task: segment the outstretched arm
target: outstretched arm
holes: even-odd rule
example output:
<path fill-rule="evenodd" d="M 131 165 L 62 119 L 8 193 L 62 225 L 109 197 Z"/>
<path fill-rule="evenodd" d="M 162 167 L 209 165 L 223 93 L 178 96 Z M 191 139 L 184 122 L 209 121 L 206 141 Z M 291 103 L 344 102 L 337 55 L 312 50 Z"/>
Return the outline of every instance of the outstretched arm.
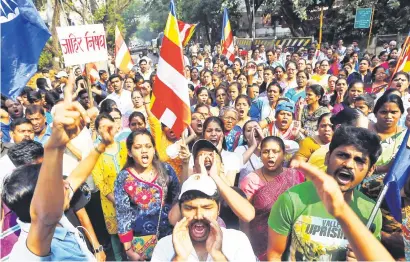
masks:
<path fill-rule="evenodd" d="M 394 260 L 390 254 L 365 226 L 357 215 L 349 206 L 344 199 L 343 195 L 336 181 L 329 175 L 307 163 L 299 162 L 294 166 L 301 169 L 307 178 L 309 178 L 314 183 L 319 196 L 324 204 L 328 212 L 338 220 L 346 237 L 358 260 L 365 261 L 375 260 L 384 261 L 392 261 Z"/>
<path fill-rule="evenodd" d="M 44 149 L 44 159 L 30 206 L 31 225 L 26 244 L 29 250 L 37 256 L 44 256 L 49 254 L 51 243 L 55 228 L 63 213 L 64 197 L 64 188 L 62 172 L 62 168 L 63 156 L 66 145 L 71 139 L 78 135 L 85 123 L 90 121 L 84 109 L 77 103 L 72 103 L 72 93 L 74 82 L 73 74 L 71 73 L 65 92 L 65 98 L 64 102 L 56 106 L 56 111 L 54 119 L 52 133 Z"/>

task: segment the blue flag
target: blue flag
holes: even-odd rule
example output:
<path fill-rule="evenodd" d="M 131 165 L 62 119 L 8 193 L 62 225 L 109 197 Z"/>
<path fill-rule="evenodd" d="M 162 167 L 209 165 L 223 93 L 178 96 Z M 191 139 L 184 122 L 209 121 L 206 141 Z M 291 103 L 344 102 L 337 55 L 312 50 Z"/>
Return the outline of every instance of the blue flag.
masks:
<path fill-rule="evenodd" d="M 393 164 L 388 173 L 384 179 L 384 184 L 387 185 L 388 183 L 388 189 L 385 198 L 387 204 L 395 220 L 401 223 L 402 222 L 401 201 L 400 191 L 405 184 L 410 173 L 410 147 L 407 145 L 408 143 L 410 133 L 410 129 L 408 129 L 406 134 L 400 147 L 397 153 Z"/>
<path fill-rule="evenodd" d="M 0 7 L 1 45 L 1 89 L 3 94 L 14 98 L 19 95 L 20 90 L 24 87 L 30 78 L 36 73 L 38 60 L 41 52 L 46 42 L 51 35 L 45 24 L 42 20 L 33 3 L 32 0 L 0 0 Z"/>

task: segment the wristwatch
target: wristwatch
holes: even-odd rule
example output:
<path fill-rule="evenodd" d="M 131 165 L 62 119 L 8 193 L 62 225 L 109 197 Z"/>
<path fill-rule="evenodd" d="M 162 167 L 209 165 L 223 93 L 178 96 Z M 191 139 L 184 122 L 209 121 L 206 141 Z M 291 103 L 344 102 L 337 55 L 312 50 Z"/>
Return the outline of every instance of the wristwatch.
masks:
<path fill-rule="evenodd" d="M 96 249 L 94 251 L 95 253 L 99 253 L 104 251 L 103 246 L 101 245 Z"/>

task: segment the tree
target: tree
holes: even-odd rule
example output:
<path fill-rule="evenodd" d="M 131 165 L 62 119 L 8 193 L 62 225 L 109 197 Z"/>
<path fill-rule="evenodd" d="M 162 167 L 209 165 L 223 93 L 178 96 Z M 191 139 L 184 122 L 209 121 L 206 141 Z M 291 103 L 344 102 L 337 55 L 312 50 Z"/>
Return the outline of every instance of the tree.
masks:
<path fill-rule="evenodd" d="M 253 28 L 253 24 L 255 17 L 254 18 L 254 13 L 256 14 L 256 13 L 261 6 L 264 2 L 264 0 L 245 0 L 246 11 L 249 24 L 248 31 L 249 36 L 253 37 L 252 36 Z M 276 1 L 271 1 L 274 2 Z M 253 11 L 254 9 L 254 12 Z"/>
<path fill-rule="evenodd" d="M 373 25 L 373 32 L 381 34 L 394 34 L 399 32 L 406 35 L 410 29 L 410 25 L 408 22 L 410 19 L 410 1 L 406 0 L 346 0 L 334 4 L 325 10 L 324 14 L 323 39 L 326 41 L 332 41 L 337 38 L 352 40 L 356 38 L 359 39 L 365 37 L 368 33 L 369 29 L 354 29 L 354 23 L 356 8 L 361 7 L 370 7 L 374 6 L 375 10 Z M 319 8 L 313 7 L 317 0 L 300 0 L 296 1 L 288 0 L 275 0 L 271 2 L 267 1 L 264 7 L 266 12 L 270 12 L 275 15 L 280 15 L 290 30 L 293 36 L 317 36 L 319 29 Z"/>
<path fill-rule="evenodd" d="M 238 27 L 238 23 L 240 16 L 238 9 L 239 3 L 235 0 L 209 0 L 205 1 L 199 0 L 192 0 L 188 1 L 180 1 L 181 4 L 180 8 L 182 13 L 181 18 L 183 20 L 190 23 L 199 23 L 205 33 L 206 41 L 207 39 L 208 44 L 212 45 L 216 42 L 219 42 L 221 38 L 223 14 L 224 7 L 228 8 L 229 12 L 229 17 L 231 25 L 232 31 L 235 32 Z"/>

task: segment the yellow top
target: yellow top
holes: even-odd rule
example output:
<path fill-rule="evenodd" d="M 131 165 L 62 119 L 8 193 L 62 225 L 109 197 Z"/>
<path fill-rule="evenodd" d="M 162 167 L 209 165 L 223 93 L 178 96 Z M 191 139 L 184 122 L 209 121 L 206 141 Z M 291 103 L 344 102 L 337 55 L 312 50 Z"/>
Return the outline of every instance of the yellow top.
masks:
<path fill-rule="evenodd" d="M 156 150 L 158 154 L 160 161 L 165 162 L 171 165 L 175 172 L 179 180 L 181 175 L 182 169 L 182 160 L 178 157 L 174 159 L 172 159 L 167 155 L 166 151 L 167 147 L 173 144 L 173 142 L 169 141 L 166 136 L 162 129 L 161 122 L 155 117 L 153 116 L 148 118 L 151 134 L 153 135 L 155 142 L 156 146 Z"/>
<path fill-rule="evenodd" d="M 325 164 L 325 159 L 326 155 L 329 150 L 329 144 L 322 146 L 318 149 L 312 153 L 308 161 L 308 163 L 309 163 L 317 167 L 321 170 L 325 172 L 326 172 L 327 168 L 327 167 Z"/>
<path fill-rule="evenodd" d="M 101 154 L 92 172 L 92 175 L 96 186 L 100 191 L 102 208 L 106 225 L 107 230 L 109 234 L 117 234 L 117 226 L 115 206 L 106 196 L 111 193 L 114 193 L 114 184 L 118 174 L 124 166 L 127 160 L 127 150 L 125 141 L 117 142 L 118 150 L 116 154 L 112 154 L 106 153 Z"/>
<path fill-rule="evenodd" d="M 320 148 L 320 146 L 313 138 L 309 137 L 306 138 L 300 141 L 299 145 L 300 147 L 296 155 L 301 156 L 308 159 L 310 158 L 313 152 Z"/>

